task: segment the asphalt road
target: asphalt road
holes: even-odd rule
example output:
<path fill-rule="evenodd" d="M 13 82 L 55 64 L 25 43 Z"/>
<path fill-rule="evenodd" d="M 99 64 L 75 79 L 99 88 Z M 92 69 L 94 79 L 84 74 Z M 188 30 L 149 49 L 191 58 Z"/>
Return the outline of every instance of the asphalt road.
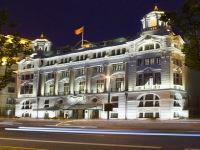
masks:
<path fill-rule="evenodd" d="M 148 120 L 144 121 L 130 120 L 129 121 L 117 120 L 108 121 L 104 120 L 68 120 L 45 120 L 23 119 L 0 119 L 0 150 L 63 150 L 71 149 L 74 150 L 135 150 L 140 149 L 148 150 L 153 149 L 176 150 L 200 150 L 200 120 L 188 120 L 166 121 L 154 121 Z"/>
<path fill-rule="evenodd" d="M 5 124 L 0 126 L 0 146 L 6 146 L 11 149 L 17 147 L 22 150 L 25 148 L 46 149 L 51 150 L 65 150 L 69 149 L 76 150 L 130 150 L 145 149 L 149 150 L 154 149 L 177 150 L 185 150 L 200 149 L 200 132 L 188 131 L 180 132 L 160 131 L 126 130 L 112 130 L 89 128 L 66 128 L 50 127 L 44 126 L 39 128 L 37 127 L 22 127 L 22 124 L 9 125 L 9 127 Z M 5 128 L 9 129 L 11 130 L 5 130 Z"/>

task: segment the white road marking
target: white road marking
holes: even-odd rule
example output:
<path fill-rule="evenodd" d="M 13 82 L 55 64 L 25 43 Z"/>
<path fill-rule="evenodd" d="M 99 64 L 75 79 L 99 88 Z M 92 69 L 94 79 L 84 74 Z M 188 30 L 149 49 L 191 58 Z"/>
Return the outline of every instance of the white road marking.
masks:
<path fill-rule="evenodd" d="M 0 138 L 0 140 L 17 141 L 32 142 L 48 143 L 66 144 L 77 145 L 88 145 L 93 146 L 114 147 L 118 147 L 133 148 L 151 149 L 160 149 L 163 147 L 155 146 L 151 146 L 135 145 L 130 145 L 114 144 L 98 143 L 94 143 L 80 142 L 76 142 L 60 141 L 56 141 L 46 140 L 42 140 L 26 139 L 21 139 L 17 138 L 19 139 L 11 138 Z"/>
<path fill-rule="evenodd" d="M 18 131 L 35 132 L 42 132 L 67 133 L 76 133 L 81 134 L 79 133 L 86 134 L 99 134 L 116 135 L 135 135 L 152 136 L 167 136 L 184 137 L 200 137 L 200 134 L 198 133 L 163 133 L 158 131 L 158 132 L 141 131 L 123 130 L 113 130 L 95 129 L 91 129 L 73 128 L 53 128 L 35 127 L 20 127 L 16 128 L 5 128 L 5 130 L 14 131 Z"/>
<path fill-rule="evenodd" d="M 46 150 L 48 149 L 44 149 L 32 148 L 20 147 L 6 146 L 0 146 L 0 150 L 2 148 L 7 149 L 11 149 L 9 148 L 13 149 L 24 150 Z"/>

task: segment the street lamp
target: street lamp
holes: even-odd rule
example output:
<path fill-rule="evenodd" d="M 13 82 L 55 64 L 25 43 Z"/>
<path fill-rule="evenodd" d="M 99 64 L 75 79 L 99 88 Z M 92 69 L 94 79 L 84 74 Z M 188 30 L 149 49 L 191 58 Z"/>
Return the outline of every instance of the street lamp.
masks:
<path fill-rule="evenodd" d="M 39 107 L 39 98 L 37 96 L 37 120 L 39 117 L 38 118 L 38 113 L 39 109 L 38 111 Z"/>
<path fill-rule="evenodd" d="M 110 83 L 111 77 L 110 76 L 106 76 L 106 77 L 108 81 L 108 107 L 110 104 L 110 98 L 111 90 Z M 109 111 L 110 112 L 109 108 L 110 110 L 110 106 L 107 111 L 107 120 L 109 120 L 109 113 L 110 115 Z"/>
<path fill-rule="evenodd" d="M 128 92 L 125 92 L 125 99 L 126 97 L 125 102 L 125 120 L 127 120 L 127 104 Z"/>

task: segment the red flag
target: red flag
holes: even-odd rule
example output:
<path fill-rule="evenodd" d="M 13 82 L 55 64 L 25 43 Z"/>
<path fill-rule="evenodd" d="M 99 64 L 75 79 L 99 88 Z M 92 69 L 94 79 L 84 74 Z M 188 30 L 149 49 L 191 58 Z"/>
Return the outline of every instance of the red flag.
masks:
<path fill-rule="evenodd" d="M 80 35 L 82 32 L 83 34 L 84 28 L 83 26 L 79 28 L 74 30 L 74 34 L 76 35 Z"/>

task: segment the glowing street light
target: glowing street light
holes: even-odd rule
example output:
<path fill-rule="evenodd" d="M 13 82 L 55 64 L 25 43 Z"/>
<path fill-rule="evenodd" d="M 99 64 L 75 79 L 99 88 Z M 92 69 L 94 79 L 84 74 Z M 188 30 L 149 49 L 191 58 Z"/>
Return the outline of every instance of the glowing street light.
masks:
<path fill-rule="evenodd" d="M 107 111 L 107 120 L 109 120 L 109 114 L 111 113 L 109 113 L 112 108 L 111 109 L 110 101 L 111 87 L 110 88 L 111 84 L 110 86 L 111 77 L 110 76 L 106 76 L 106 78 L 108 81 L 108 89 L 107 87 L 108 95 L 108 99 L 107 108 L 108 106 Z"/>

